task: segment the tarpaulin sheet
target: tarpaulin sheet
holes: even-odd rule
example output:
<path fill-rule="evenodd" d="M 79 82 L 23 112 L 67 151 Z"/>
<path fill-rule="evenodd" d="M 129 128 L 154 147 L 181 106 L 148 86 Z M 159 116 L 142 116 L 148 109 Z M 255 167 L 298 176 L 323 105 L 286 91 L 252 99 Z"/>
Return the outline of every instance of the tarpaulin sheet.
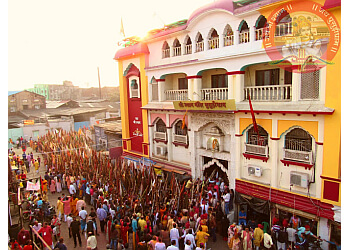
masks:
<path fill-rule="evenodd" d="M 268 201 L 267 201 L 253 197 L 251 195 L 251 199 L 245 198 L 248 196 L 244 195 L 239 194 L 241 193 L 236 192 L 235 197 L 235 202 L 240 204 L 241 205 L 249 205 L 250 208 L 259 213 L 264 213 L 262 214 L 270 215 L 270 211 Z"/>

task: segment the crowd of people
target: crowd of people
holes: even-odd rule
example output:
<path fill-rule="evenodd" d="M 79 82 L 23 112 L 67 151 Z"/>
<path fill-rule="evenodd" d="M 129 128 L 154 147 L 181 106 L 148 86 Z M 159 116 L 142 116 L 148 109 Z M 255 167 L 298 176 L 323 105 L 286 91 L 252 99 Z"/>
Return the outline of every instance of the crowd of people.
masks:
<path fill-rule="evenodd" d="M 273 221 L 272 226 L 260 224 L 253 219 L 249 220 L 243 210 L 239 213 L 238 223 L 231 224 L 227 216 L 233 208 L 234 194 L 217 172 L 213 172 L 202 180 L 188 178 L 179 182 L 174 173 L 163 173 L 152 166 L 148 166 L 141 163 L 137 164 L 129 160 L 112 160 L 88 147 L 91 141 L 84 135 L 84 131 L 72 132 L 60 131 L 50 132 L 44 136 L 39 138 L 37 143 L 39 151 L 42 155 L 46 173 L 44 177 L 40 177 L 41 189 L 34 201 L 38 206 L 42 200 L 47 201 L 47 193 L 60 193 L 55 205 L 57 213 L 50 222 L 35 222 L 34 228 L 43 238 L 46 244 L 56 249 L 67 249 L 60 234 L 62 226 L 67 227 L 69 232 L 69 238 L 73 238 L 74 246 L 82 246 L 82 237 L 86 237 L 87 249 L 97 249 L 98 244 L 96 236 L 106 236 L 107 249 L 122 249 L 126 248 L 139 249 L 207 249 L 207 244 L 209 239 L 216 243 L 218 235 L 224 239 L 230 249 L 293 249 L 297 245 L 304 250 L 308 242 L 307 236 L 311 235 L 309 226 L 302 227 L 291 218 L 287 224 L 283 221 Z M 18 239 L 18 241 L 12 241 L 12 246 L 16 244 L 24 247 L 29 242 Z M 299 239 L 294 239 L 296 232 Z"/>

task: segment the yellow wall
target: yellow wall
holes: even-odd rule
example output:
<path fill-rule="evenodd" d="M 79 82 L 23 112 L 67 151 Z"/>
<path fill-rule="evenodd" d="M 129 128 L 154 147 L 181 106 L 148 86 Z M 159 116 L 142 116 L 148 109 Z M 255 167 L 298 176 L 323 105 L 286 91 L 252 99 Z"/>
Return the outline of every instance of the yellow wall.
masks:
<path fill-rule="evenodd" d="M 141 88 L 142 106 L 144 106 L 148 104 L 148 79 L 145 73 L 145 69 L 144 71 L 146 60 L 145 55 L 141 55 L 140 60 L 140 74 Z M 148 128 L 148 121 L 147 110 L 142 110 L 143 133 L 143 141 L 144 143 L 148 143 L 149 141 Z M 149 146 L 147 151 L 148 153 L 146 156 L 149 156 L 149 148 Z"/>
<path fill-rule="evenodd" d="M 127 89 L 125 76 L 124 78 L 123 73 L 123 62 L 122 60 L 118 60 L 119 72 L 119 78 L 120 98 L 120 108 L 122 127 L 122 138 L 125 139 L 130 137 L 129 130 L 129 119 L 128 115 L 126 111 L 128 110 Z"/>
<path fill-rule="evenodd" d="M 270 119 L 256 119 L 257 124 L 264 128 L 267 131 L 271 138 L 272 134 L 272 120 Z M 248 126 L 252 124 L 252 119 L 250 118 L 240 118 L 240 134 L 244 133 L 243 132 Z"/>
<path fill-rule="evenodd" d="M 316 121 L 308 121 L 288 120 L 278 120 L 278 128 L 277 133 L 278 131 L 278 137 L 280 137 L 282 133 L 283 133 L 289 129 L 294 126 L 300 126 L 313 136 L 318 143 L 318 122 Z"/>
<path fill-rule="evenodd" d="M 325 117 L 324 127 L 325 135 L 324 133 L 323 166 L 322 176 L 330 177 L 336 179 L 341 178 L 341 108 L 341 47 L 332 61 L 335 64 L 327 66 L 325 106 L 334 109 L 334 114 Z M 341 8 L 337 7 L 329 10 L 328 11 L 334 15 L 341 27 Z M 323 200 L 339 206 L 341 201 L 335 202 Z M 324 184 L 322 182 L 322 193 L 323 195 Z M 341 187 L 339 191 L 340 193 Z"/>

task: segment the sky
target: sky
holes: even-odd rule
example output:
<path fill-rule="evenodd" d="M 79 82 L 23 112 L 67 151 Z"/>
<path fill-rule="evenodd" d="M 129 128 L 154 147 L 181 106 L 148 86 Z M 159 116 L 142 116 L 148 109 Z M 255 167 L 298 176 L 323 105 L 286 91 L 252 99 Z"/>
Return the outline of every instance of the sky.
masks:
<path fill-rule="evenodd" d="M 21 90 L 34 87 L 34 84 L 62 84 L 64 80 L 72 81 L 73 85 L 81 87 L 98 87 L 98 67 L 99 69 L 101 86 L 118 86 L 118 64 L 113 58 L 118 48 L 117 42 L 121 39 L 120 30 L 122 18 L 126 37 L 135 35 L 142 37 L 151 29 L 163 27 L 163 23 L 167 24 L 184 19 L 188 19 L 192 12 L 198 8 L 214 0 L 180 0 L 176 1 L 164 0 L 136 0 L 132 1 L 106 0 L 97 1 L 85 0 L 62 0 L 58 1 L 42 0 L 10 0 L 8 4 L 8 90 Z"/>

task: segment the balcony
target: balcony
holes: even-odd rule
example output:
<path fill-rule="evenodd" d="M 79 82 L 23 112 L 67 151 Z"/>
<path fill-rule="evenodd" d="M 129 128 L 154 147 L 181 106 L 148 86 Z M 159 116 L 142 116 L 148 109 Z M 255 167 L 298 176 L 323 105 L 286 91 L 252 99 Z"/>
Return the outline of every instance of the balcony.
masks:
<path fill-rule="evenodd" d="M 203 89 L 201 90 L 201 94 L 202 100 L 227 100 L 228 98 L 228 88 L 206 88 L 208 89 Z"/>
<path fill-rule="evenodd" d="M 247 31 L 243 31 L 239 33 L 239 42 L 240 44 L 244 43 L 248 43 L 250 40 L 250 36 L 249 32 L 250 34 L 249 30 Z"/>
<path fill-rule="evenodd" d="M 174 47 L 173 50 L 174 56 L 181 56 L 181 47 Z"/>
<path fill-rule="evenodd" d="M 187 136 L 185 135 L 181 135 L 173 134 L 173 141 L 178 143 L 187 144 Z"/>
<path fill-rule="evenodd" d="M 190 45 L 185 45 L 185 54 L 187 55 L 188 54 L 192 54 L 192 44 L 188 44 Z"/>
<path fill-rule="evenodd" d="M 197 42 L 196 45 L 196 52 L 199 52 L 204 51 L 204 41 L 200 41 L 202 42 Z"/>
<path fill-rule="evenodd" d="M 293 164 L 295 165 L 299 165 L 305 167 L 312 167 L 314 162 L 313 161 L 313 155 L 312 151 L 303 151 L 287 149 L 283 148 L 283 160 L 280 160 L 284 163 L 288 163 L 287 164 L 291 163 L 288 161 L 296 162 L 300 164 Z"/>
<path fill-rule="evenodd" d="M 159 140 L 166 141 L 167 138 L 165 137 L 167 137 L 165 132 L 155 132 L 154 135 L 154 139 Z"/>
<path fill-rule="evenodd" d="M 162 52 L 162 58 L 169 58 L 170 56 L 170 49 L 164 49 Z"/>
<path fill-rule="evenodd" d="M 224 39 L 224 46 L 229 46 L 234 45 L 234 35 L 229 35 L 231 36 L 225 36 Z"/>
<path fill-rule="evenodd" d="M 261 40 L 263 40 L 265 37 L 268 38 L 268 33 L 264 34 L 264 28 L 259 28 L 261 29 L 256 29 L 255 31 L 256 41 Z"/>
<path fill-rule="evenodd" d="M 166 90 L 165 93 L 167 102 L 168 101 L 181 101 L 188 100 L 188 91 L 187 89 L 183 89 L 181 90 Z"/>
<path fill-rule="evenodd" d="M 212 38 L 212 39 L 208 41 L 209 46 L 209 50 L 219 48 L 219 39 L 217 36 L 216 38 Z"/>
<path fill-rule="evenodd" d="M 264 146 L 257 145 L 251 144 L 246 144 L 245 142 L 245 153 L 250 154 L 259 155 L 263 156 L 268 157 L 268 145 Z"/>
<path fill-rule="evenodd" d="M 276 25 L 275 36 L 277 37 L 281 36 L 288 35 L 292 34 L 292 23 L 290 22 L 286 23 L 283 23 Z"/>
<path fill-rule="evenodd" d="M 252 101 L 290 101 L 291 99 L 291 89 L 292 85 L 288 84 L 289 85 L 273 85 L 261 86 L 245 87 L 244 90 L 244 99 L 248 101 L 248 94 L 249 94 Z"/>

